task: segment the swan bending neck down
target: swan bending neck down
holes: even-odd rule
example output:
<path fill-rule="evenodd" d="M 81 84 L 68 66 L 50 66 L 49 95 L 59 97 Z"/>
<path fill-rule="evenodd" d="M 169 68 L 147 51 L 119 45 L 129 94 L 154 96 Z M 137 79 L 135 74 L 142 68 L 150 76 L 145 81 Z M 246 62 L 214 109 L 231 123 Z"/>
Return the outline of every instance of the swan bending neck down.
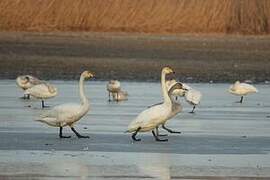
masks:
<path fill-rule="evenodd" d="M 153 130 L 161 124 L 162 124 L 167 120 L 171 113 L 172 105 L 171 99 L 170 98 L 168 94 L 168 91 L 166 87 L 165 80 L 166 75 L 170 73 L 174 73 L 172 69 L 168 67 L 164 67 L 162 70 L 161 76 L 161 80 L 162 94 L 164 99 L 163 103 L 156 105 L 153 106 L 147 109 L 142 112 L 129 124 L 127 132 L 133 132 L 132 137 L 133 141 L 139 141 L 142 139 L 137 139 L 136 136 L 138 132 L 143 132 L 152 131 L 152 133 L 156 141 L 167 141 L 167 139 L 159 139 L 159 138 Z"/>
<path fill-rule="evenodd" d="M 39 79 L 30 75 L 21 75 L 17 77 L 16 80 L 17 85 L 24 91 L 34 86 L 42 83 Z M 24 94 L 23 99 L 30 99 L 30 95 L 25 93 Z"/>
<path fill-rule="evenodd" d="M 88 71 L 85 71 L 81 74 L 79 84 L 80 97 L 81 103 L 79 104 L 70 103 L 59 105 L 41 115 L 37 121 L 39 121 L 47 124 L 51 126 L 58 127 L 60 128 L 59 135 L 60 138 L 69 138 L 72 136 L 64 136 L 62 135 L 62 131 L 63 127 L 68 126 L 70 126 L 71 130 L 75 133 L 78 138 L 89 138 L 89 136 L 83 136 L 78 133 L 75 129 L 74 126 L 75 122 L 79 121 L 84 115 L 86 115 L 89 110 L 89 102 L 86 96 L 85 97 L 84 84 L 84 79 L 93 77 L 92 73 Z"/>

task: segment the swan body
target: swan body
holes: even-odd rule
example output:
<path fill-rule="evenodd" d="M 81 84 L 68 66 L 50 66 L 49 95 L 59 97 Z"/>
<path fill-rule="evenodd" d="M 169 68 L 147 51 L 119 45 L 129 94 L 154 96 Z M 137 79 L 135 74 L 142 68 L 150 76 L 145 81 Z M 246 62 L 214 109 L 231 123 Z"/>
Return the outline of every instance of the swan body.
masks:
<path fill-rule="evenodd" d="M 171 115 L 172 107 L 172 102 L 168 94 L 168 91 L 165 82 L 165 78 L 167 74 L 172 73 L 174 73 L 172 69 L 168 67 L 164 67 L 162 70 L 161 75 L 161 80 L 162 92 L 164 100 L 163 103 L 155 105 L 143 111 L 129 124 L 127 132 L 134 132 L 132 136 L 132 140 L 138 141 L 141 139 L 136 139 L 135 135 L 139 132 L 144 132 L 152 130 L 152 133 L 157 141 L 162 141 L 164 140 L 160 140 L 153 130 L 154 129 L 165 122 Z"/>
<path fill-rule="evenodd" d="M 152 130 L 161 124 L 163 124 L 164 120 L 166 120 L 171 114 L 171 106 L 163 103 L 159 105 L 156 105 L 145 110 L 138 115 L 136 119 L 129 124 L 128 128 L 128 132 L 132 132 L 136 131 L 139 127 L 142 128 L 138 131 L 141 132 L 146 132 Z"/>
<path fill-rule="evenodd" d="M 128 93 L 125 91 L 120 90 L 120 91 L 116 93 L 112 93 L 113 99 L 115 101 L 123 101 L 128 99 Z"/>
<path fill-rule="evenodd" d="M 58 127 L 64 127 L 68 125 L 72 127 L 74 123 L 82 118 L 89 110 L 89 105 L 87 105 L 82 108 L 80 104 L 72 103 L 68 103 L 64 104 L 56 106 L 51 110 L 45 113 L 40 116 L 42 118 L 38 121 L 43 122 L 51 126 Z"/>
<path fill-rule="evenodd" d="M 41 99 L 42 101 L 42 108 L 45 107 L 44 104 L 44 100 L 47 99 L 51 98 L 56 96 L 58 92 L 56 87 L 55 87 L 52 85 L 48 83 L 40 83 L 42 84 L 35 85 L 32 87 L 26 90 L 25 89 L 25 94 L 28 94 L 38 99 Z"/>
<path fill-rule="evenodd" d="M 58 127 L 60 127 L 60 131 L 59 135 L 61 139 L 62 138 L 66 136 L 62 136 L 62 128 L 66 126 L 70 126 L 73 132 L 80 138 L 85 137 L 89 137 L 87 136 L 83 136 L 78 133 L 74 128 L 74 123 L 78 121 L 85 115 L 86 115 L 90 108 L 89 101 L 85 95 L 84 89 L 84 85 L 83 84 L 85 79 L 93 77 L 92 73 L 88 71 L 84 71 L 81 75 L 80 77 L 79 86 L 81 103 L 79 104 L 72 103 L 68 103 L 56 106 L 50 110 L 42 114 L 41 115 L 37 120 L 38 121 L 45 123 L 51 126 Z"/>
<path fill-rule="evenodd" d="M 243 100 L 243 96 L 253 93 L 257 93 L 258 91 L 254 86 L 246 83 L 241 83 L 238 81 L 237 81 L 232 85 L 230 86 L 229 91 L 230 93 L 234 95 L 241 96 L 240 104 Z"/>
<path fill-rule="evenodd" d="M 110 97 L 112 93 L 112 96 L 115 92 L 117 94 L 121 89 L 120 82 L 117 80 L 110 80 L 107 85 L 107 90 L 109 94 L 109 101 L 111 101 Z"/>
<path fill-rule="evenodd" d="M 39 79 L 30 75 L 20 75 L 22 76 L 18 76 L 16 79 L 16 83 L 18 86 L 19 87 L 23 90 L 25 91 L 26 90 L 34 86 L 42 83 Z M 30 97 L 29 95 L 24 93 L 24 94 L 28 96 L 28 100 Z M 25 99 L 25 96 L 24 97 Z"/>

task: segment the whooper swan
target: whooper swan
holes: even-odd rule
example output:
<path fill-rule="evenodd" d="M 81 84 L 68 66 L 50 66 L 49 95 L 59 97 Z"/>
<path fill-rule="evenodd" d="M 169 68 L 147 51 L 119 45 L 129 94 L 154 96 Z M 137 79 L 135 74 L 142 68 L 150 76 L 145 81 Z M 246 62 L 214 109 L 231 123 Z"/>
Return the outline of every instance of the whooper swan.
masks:
<path fill-rule="evenodd" d="M 118 95 L 118 92 L 121 90 L 120 83 L 118 80 L 110 80 L 107 85 L 108 97 L 109 95 L 109 101 L 111 101 L 111 94 L 112 94 L 116 93 L 114 94 Z"/>
<path fill-rule="evenodd" d="M 75 122 L 79 121 L 84 115 L 86 115 L 89 110 L 90 104 L 89 106 L 89 101 L 85 95 L 84 84 L 84 80 L 88 78 L 92 78 L 93 74 L 89 71 L 85 71 L 81 74 L 80 78 L 79 85 L 80 98 L 81 102 L 80 104 L 69 103 L 56 106 L 51 110 L 41 115 L 39 119 L 36 121 L 39 121 L 47 124 L 51 126 L 58 127 L 60 128 L 59 135 L 60 138 L 70 138 L 70 136 L 64 136 L 62 135 L 62 131 L 63 127 L 68 126 L 69 126 L 74 133 L 75 133 L 78 138 L 89 138 L 89 136 L 83 136 L 78 133 L 75 129 L 74 126 Z"/>
<path fill-rule="evenodd" d="M 241 83 L 238 81 L 237 81 L 232 85 L 230 86 L 229 91 L 230 93 L 234 95 L 241 96 L 241 98 L 239 102 L 240 103 L 244 102 L 243 101 L 243 96 L 253 93 L 257 93 L 258 91 L 254 86 L 246 83 Z"/>

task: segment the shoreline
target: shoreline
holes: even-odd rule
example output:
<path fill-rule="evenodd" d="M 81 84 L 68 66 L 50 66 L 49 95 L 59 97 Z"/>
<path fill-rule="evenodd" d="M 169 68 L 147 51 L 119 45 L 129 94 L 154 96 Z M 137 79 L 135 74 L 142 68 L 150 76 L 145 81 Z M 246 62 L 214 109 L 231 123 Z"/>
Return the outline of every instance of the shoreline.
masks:
<path fill-rule="evenodd" d="M 76 80 L 82 70 L 87 69 L 91 70 L 96 73 L 97 80 L 101 80 L 118 79 L 122 81 L 138 81 L 155 82 L 159 81 L 161 68 L 167 65 L 171 66 L 176 72 L 176 78 L 184 82 L 201 82 L 230 83 L 236 80 L 249 80 L 258 83 L 270 81 L 270 36 L 210 35 L 192 34 L 176 35 L 112 33 L 65 32 L 41 33 L 17 32 L 0 32 L 0 79 L 15 79 L 17 75 L 26 74 L 31 74 L 43 79 L 50 80 Z"/>

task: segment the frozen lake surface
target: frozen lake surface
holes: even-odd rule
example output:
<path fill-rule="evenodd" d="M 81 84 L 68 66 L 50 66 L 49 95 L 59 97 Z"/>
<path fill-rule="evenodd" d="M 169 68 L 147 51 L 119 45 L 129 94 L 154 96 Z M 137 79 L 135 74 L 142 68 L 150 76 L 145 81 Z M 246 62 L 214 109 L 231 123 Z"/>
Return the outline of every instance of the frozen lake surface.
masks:
<path fill-rule="evenodd" d="M 241 99 L 226 92 L 230 84 L 189 84 L 193 87 L 201 91 L 203 95 L 202 101 L 193 114 L 188 113 L 193 108 L 181 98 L 180 100 L 183 106 L 183 111 L 167 123 L 168 127 L 182 132 L 182 134 L 169 134 L 167 142 L 156 142 L 150 133 L 141 133 L 137 136 L 142 138 L 142 142 L 133 142 L 128 133 L 124 133 L 130 121 L 134 119 L 136 115 L 148 106 L 162 101 L 160 83 L 125 82 L 121 83 L 123 89 L 129 91 L 129 101 L 119 102 L 108 102 L 108 95 L 106 89 L 106 82 L 86 81 L 86 93 L 90 100 L 91 108 L 90 112 L 74 126 L 82 135 L 89 135 L 91 139 L 77 139 L 68 127 L 64 128 L 64 133 L 72 135 L 72 139 L 58 139 L 58 129 L 34 121 L 35 117 L 48 109 L 40 109 L 41 104 L 39 100 L 21 100 L 22 92 L 12 80 L 0 80 L 0 178 L 25 179 L 29 177 L 36 179 L 125 179 L 212 179 L 224 177 L 270 179 L 270 85 L 256 85 L 260 93 L 251 95 L 245 98 L 243 104 L 235 103 Z M 79 102 L 78 87 L 78 81 L 51 81 L 58 89 L 59 95 L 55 98 L 46 101 L 47 105 L 53 106 L 68 102 Z"/>

